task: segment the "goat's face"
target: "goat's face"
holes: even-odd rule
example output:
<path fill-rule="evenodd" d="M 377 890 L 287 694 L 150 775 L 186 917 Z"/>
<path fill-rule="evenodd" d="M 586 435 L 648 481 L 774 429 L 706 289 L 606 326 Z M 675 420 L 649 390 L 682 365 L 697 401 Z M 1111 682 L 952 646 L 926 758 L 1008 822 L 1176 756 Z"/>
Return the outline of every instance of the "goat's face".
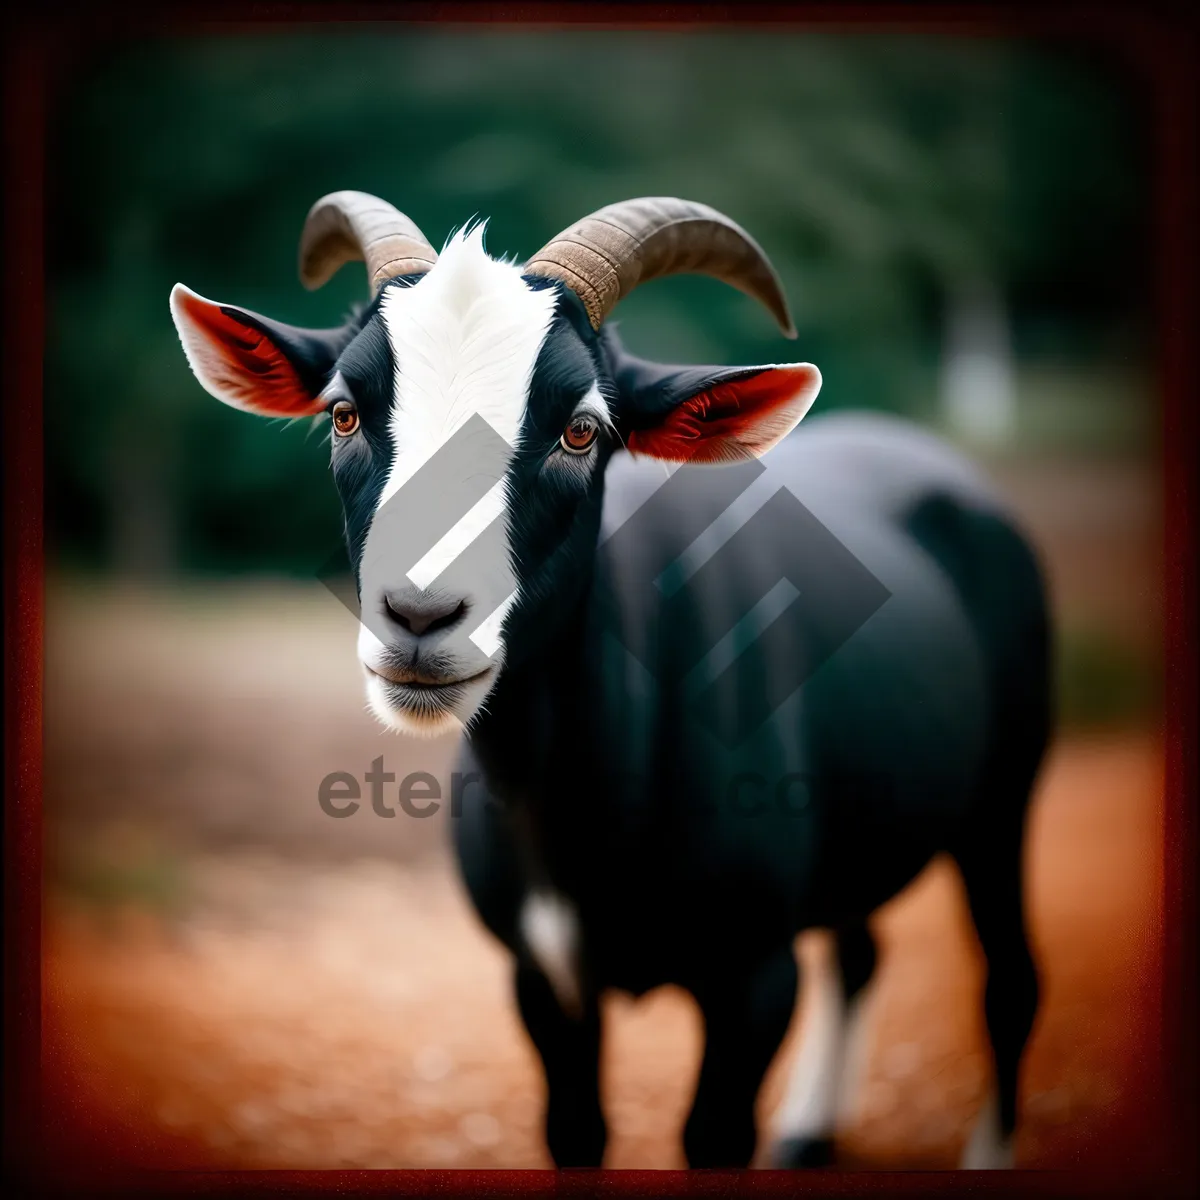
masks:
<path fill-rule="evenodd" d="M 562 283 L 487 256 L 479 227 L 451 239 L 430 270 L 385 280 L 373 304 L 339 331 L 302 331 L 238 309 L 209 302 L 177 284 L 171 307 L 190 364 L 206 390 L 236 407 L 271 416 L 330 415 L 331 465 L 344 510 L 346 537 L 361 602 L 358 650 L 371 709 L 383 723 L 402 731 L 429 737 L 471 724 L 506 666 L 552 633 L 588 578 L 599 526 L 605 463 L 617 447 L 672 460 L 714 461 L 761 453 L 794 426 L 815 398 L 820 376 L 809 364 L 735 369 L 659 367 L 624 357 L 613 337 L 595 331 L 582 301 Z"/>

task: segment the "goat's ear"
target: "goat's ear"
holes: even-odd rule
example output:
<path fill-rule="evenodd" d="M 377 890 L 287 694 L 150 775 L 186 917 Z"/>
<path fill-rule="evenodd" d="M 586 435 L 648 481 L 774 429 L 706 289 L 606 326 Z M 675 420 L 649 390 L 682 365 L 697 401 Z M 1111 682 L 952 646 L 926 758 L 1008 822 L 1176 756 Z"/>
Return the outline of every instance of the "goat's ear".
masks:
<path fill-rule="evenodd" d="M 314 415 L 326 407 L 320 396 L 340 353 L 352 335 L 350 327 L 332 330 L 306 330 L 273 321 L 252 312 L 210 301 L 177 283 L 170 294 L 170 309 L 188 361 L 199 383 L 214 397 L 238 409 L 263 416 L 292 418 Z"/>
<path fill-rule="evenodd" d="M 710 463 L 761 456 L 790 432 L 807 413 L 821 388 L 821 374 L 816 367 L 808 363 L 734 368 L 700 367 L 668 367 L 622 355 L 614 372 L 620 395 L 626 445 L 631 452 L 670 461 Z"/>

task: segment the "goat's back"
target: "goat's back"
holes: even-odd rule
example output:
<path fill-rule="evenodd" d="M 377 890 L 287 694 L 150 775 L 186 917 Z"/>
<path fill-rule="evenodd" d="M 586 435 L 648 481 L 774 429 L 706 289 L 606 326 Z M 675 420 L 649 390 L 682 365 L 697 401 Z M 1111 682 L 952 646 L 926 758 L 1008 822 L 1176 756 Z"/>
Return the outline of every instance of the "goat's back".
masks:
<path fill-rule="evenodd" d="M 679 468 L 700 482 L 667 481 L 662 464 L 621 454 L 610 464 L 596 586 L 595 673 L 589 680 L 591 727 L 601 734 L 607 760 L 644 789 L 619 805 L 659 829 L 701 893 L 705 874 L 788 892 L 790 910 L 804 924 L 850 906 L 868 911 L 901 887 L 971 814 L 1001 736 L 1039 736 L 1012 730 L 1004 711 L 1017 697 L 1045 695 L 1048 672 L 1043 591 L 1031 551 L 984 475 L 949 445 L 900 419 L 864 414 L 838 414 L 807 421 L 757 464 Z"/>
<path fill-rule="evenodd" d="M 602 538 L 584 627 L 544 669 L 543 699 L 522 716 L 538 759 L 524 764 L 540 867 L 579 909 L 598 980 L 639 991 L 786 942 L 796 929 L 862 917 L 897 892 L 986 805 L 1024 806 L 1027 795 L 998 796 L 984 786 L 998 759 L 1044 742 L 1047 658 L 1043 596 L 1032 554 L 981 473 L 939 440 L 896 419 L 839 414 L 806 422 L 758 464 L 684 468 L 667 482 L 663 464 L 620 454 L 609 463 Z M 481 914 L 499 936 L 512 942 L 524 887 L 521 839 L 500 811 L 473 800 L 455 825 L 459 858 Z"/>

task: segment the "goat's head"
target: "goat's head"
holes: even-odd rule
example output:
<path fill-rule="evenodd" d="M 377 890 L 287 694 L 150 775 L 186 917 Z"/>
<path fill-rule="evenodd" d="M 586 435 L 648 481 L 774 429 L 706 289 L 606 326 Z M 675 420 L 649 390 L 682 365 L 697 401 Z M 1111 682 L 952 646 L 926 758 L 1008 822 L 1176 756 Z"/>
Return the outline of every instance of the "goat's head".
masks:
<path fill-rule="evenodd" d="M 206 391 L 233 407 L 274 418 L 331 415 L 332 468 L 344 509 L 346 538 L 360 599 L 359 653 L 371 708 L 382 721 L 405 732 L 432 736 L 470 722 L 481 709 L 507 660 L 567 608 L 587 577 L 597 536 L 606 463 L 617 448 L 672 461 L 721 462 L 763 453 L 793 428 L 809 408 L 821 383 L 811 364 L 723 368 L 661 366 L 626 356 L 603 322 L 618 300 L 641 282 L 679 272 L 703 273 L 722 279 L 764 303 L 790 337 L 795 337 L 780 283 L 763 252 L 739 226 L 709 207 L 672 198 L 646 198 L 608 206 L 561 233 L 523 266 L 487 256 L 479 225 L 451 237 L 440 256 L 410 220 L 387 203 L 362 193 L 340 192 L 321 199 L 310 212 L 300 244 L 300 275 L 307 287 L 319 287 L 346 261 L 365 260 L 373 301 L 343 328 L 304 330 L 201 297 L 180 284 L 171 292 L 171 310 L 190 365 Z"/>

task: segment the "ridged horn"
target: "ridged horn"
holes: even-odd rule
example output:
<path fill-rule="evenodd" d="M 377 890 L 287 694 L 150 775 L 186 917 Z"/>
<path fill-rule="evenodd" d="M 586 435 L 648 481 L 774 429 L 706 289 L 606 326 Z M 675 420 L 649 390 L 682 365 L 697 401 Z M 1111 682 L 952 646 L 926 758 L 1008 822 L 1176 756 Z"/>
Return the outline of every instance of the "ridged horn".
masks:
<path fill-rule="evenodd" d="M 642 282 L 675 274 L 698 273 L 718 278 L 764 304 L 789 339 L 797 337 L 781 282 L 765 253 L 749 234 L 729 218 L 707 205 L 672 197 L 646 197 L 616 203 L 596 211 L 559 234 L 525 264 L 526 273 L 558 279 L 580 296 L 593 328 L 597 330 L 618 302 Z"/>
<path fill-rule="evenodd" d="M 340 191 L 326 195 L 313 205 L 306 219 L 300 241 L 299 270 L 302 283 L 310 290 L 322 286 L 346 262 L 361 260 L 365 262 L 373 297 L 386 280 L 401 275 L 428 271 L 437 261 L 437 253 L 412 220 L 385 201 L 372 195 L 355 191 Z"/>

